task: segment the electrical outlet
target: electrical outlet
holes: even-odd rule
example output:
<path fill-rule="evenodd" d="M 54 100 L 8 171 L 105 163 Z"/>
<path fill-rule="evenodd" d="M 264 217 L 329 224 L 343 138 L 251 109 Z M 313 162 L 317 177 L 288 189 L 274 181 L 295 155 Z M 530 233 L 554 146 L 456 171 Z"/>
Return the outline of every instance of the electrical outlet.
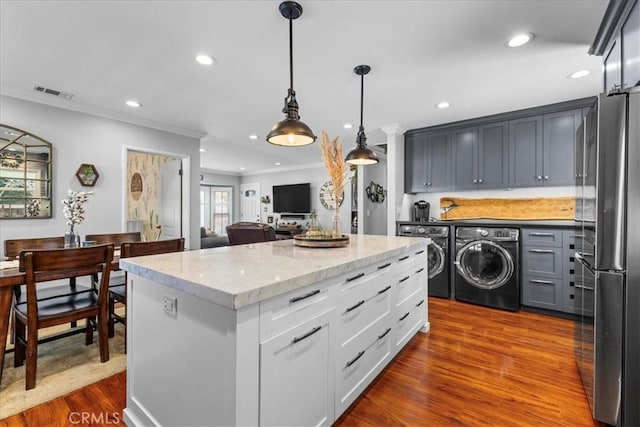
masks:
<path fill-rule="evenodd" d="M 171 315 L 175 316 L 177 313 L 177 298 L 166 296 L 162 296 L 162 300 L 163 306 L 164 311 Z"/>

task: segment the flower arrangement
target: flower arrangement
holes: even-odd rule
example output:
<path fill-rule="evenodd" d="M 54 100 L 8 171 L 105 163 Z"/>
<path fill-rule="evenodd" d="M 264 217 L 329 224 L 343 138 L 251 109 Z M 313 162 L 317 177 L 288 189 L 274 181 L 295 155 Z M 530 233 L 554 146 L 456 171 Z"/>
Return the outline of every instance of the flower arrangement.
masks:
<path fill-rule="evenodd" d="M 40 206 L 41 200 L 39 199 L 31 199 L 26 205 L 26 216 L 29 217 L 35 217 L 39 215 L 40 211 Z"/>
<path fill-rule="evenodd" d="M 85 211 L 83 205 L 93 193 L 92 191 L 86 192 L 83 191 L 75 192 L 69 189 L 67 198 L 62 200 L 64 216 L 67 219 L 66 224 L 70 226 L 71 233 L 75 232 L 73 227 L 77 224 L 81 224 L 84 220 L 84 215 Z"/>
<path fill-rule="evenodd" d="M 325 131 L 322 131 L 321 149 L 324 162 L 326 168 L 333 185 L 333 200 L 338 201 L 342 199 L 344 192 L 344 187 L 348 171 L 348 167 L 344 159 L 342 145 L 338 136 L 331 141 Z M 336 203 L 336 208 L 333 221 L 333 231 L 334 237 L 341 237 L 340 224 L 340 217 L 338 212 L 340 204 Z"/>

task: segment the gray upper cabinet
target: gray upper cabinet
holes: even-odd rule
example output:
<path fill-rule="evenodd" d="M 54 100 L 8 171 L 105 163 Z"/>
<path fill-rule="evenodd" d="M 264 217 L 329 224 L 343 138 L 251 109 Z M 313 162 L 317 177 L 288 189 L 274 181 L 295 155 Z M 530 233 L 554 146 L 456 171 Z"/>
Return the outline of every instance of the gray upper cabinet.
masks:
<path fill-rule="evenodd" d="M 453 181 L 455 190 L 476 189 L 489 189 L 506 188 L 508 180 L 508 156 L 508 127 L 507 122 L 499 122 L 476 127 L 464 128 L 452 131 Z"/>
<path fill-rule="evenodd" d="M 541 115 L 509 121 L 509 187 L 530 187 L 543 185 L 542 176 L 542 158 L 543 120 Z"/>
<path fill-rule="evenodd" d="M 510 145 L 509 187 L 551 186 L 574 185 L 575 173 L 574 165 L 576 132 L 581 121 L 581 109 L 559 112 L 510 121 L 510 133 L 509 137 Z"/>
<path fill-rule="evenodd" d="M 407 135 L 405 139 L 405 193 L 416 193 L 446 190 L 451 188 L 451 131 Z"/>
<path fill-rule="evenodd" d="M 426 128 L 408 131 L 405 135 L 405 193 L 419 193 L 452 190 L 501 189 L 519 187 L 559 186 L 573 186 L 576 172 L 574 167 L 576 133 L 581 121 L 583 110 L 594 103 L 593 97 L 566 102 Z"/>
<path fill-rule="evenodd" d="M 628 88 L 640 84 L 640 3 L 636 2 L 631 11 L 621 31 L 622 51 L 622 84 L 623 88 Z"/>
<path fill-rule="evenodd" d="M 544 185 L 562 186 L 564 185 L 569 186 L 575 184 L 575 170 L 574 166 L 576 133 L 582 119 L 582 113 L 580 109 L 562 112 L 543 115 L 543 127 L 544 131 L 543 146 L 543 179 Z"/>

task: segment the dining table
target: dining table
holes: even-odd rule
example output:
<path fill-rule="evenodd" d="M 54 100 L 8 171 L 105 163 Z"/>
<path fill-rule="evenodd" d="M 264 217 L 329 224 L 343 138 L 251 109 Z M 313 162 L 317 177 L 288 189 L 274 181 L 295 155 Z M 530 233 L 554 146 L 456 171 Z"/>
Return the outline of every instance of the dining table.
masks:
<path fill-rule="evenodd" d="M 25 284 L 26 277 L 25 272 L 19 270 L 18 260 L 12 261 L 0 261 L 0 343 L 2 343 L 2 351 L 0 351 L 0 381 L 2 380 L 3 366 L 4 368 L 5 349 L 9 327 L 10 313 L 12 306 L 12 299 L 14 288 Z M 111 270 L 115 271 L 119 270 L 120 252 L 118 248 L 114 252 L 114 257 L 111 264 Z"/>

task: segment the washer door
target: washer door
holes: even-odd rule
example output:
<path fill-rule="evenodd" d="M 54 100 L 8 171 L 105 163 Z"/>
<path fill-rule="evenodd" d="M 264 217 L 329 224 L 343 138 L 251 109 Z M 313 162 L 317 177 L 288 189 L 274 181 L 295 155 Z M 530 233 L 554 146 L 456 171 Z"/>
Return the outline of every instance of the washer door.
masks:
<path fill-rule="evenodd" d="M 432 241 L 428 248 L 428 279 L 431 279 L 442 272 L 445 267 L 445 254 L 443 248 L 438 244 Z"/>
<path fill-rule="evenodd" d="M 459 250 L 456 257 L 456 266 L 457 270 L 466 280 L 470 284 L 481 289 L 489 290 L 498 288 L 506 284 L 512 277 L 514 270 L 513 256 L 502 246 L 492 241 L 486 240 L 477 240 L 468 243 Z"/>

